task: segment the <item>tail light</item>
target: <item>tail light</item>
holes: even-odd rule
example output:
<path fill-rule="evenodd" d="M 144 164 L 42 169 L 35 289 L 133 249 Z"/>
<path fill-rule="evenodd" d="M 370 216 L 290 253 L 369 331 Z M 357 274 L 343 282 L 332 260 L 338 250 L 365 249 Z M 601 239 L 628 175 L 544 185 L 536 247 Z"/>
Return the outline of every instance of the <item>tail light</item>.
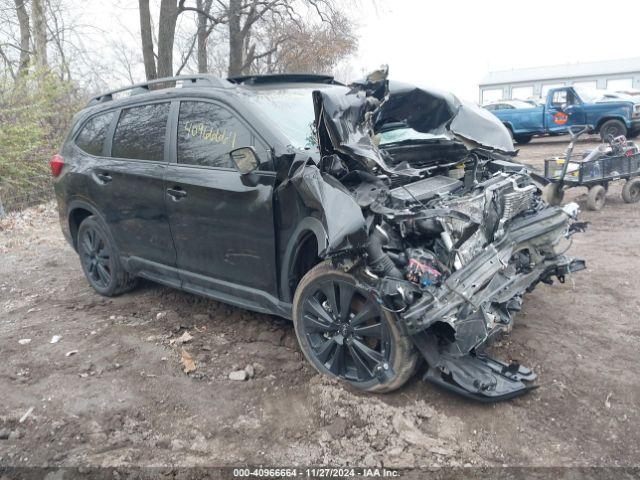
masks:
<path fill-rule="evenodd" d="M 58 177 L 60 174 L 64 165 L 64 159 L 61 155 L 57 154 L 51 157 L 50 162 L 51 174 L 52 172 L 53 177 Z"/>

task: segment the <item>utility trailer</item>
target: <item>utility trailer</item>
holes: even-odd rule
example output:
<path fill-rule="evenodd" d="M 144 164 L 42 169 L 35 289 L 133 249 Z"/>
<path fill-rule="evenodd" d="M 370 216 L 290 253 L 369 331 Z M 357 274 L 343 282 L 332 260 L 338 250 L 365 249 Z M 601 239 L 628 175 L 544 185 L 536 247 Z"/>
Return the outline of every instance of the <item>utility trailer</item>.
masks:
<path fill-rule="evenodd" d="M 587 209 L 592 210 L 600 210 L 605 204 L 609 183 L 620 180 L 626 180 L 622 193 L 623 200 L 627 203 L 635 203 L 640 201 L 640 151 L 634 143 L 629 141 L 623 136 L 616 137 L 608 136 L 605 141 L 595 149 L 585 153 L 581 159 L 573 159 L 572 154 L 576 140 L 583 134 L 589 132 L 590 126 L 571 126 L 569 130 L 571 141 L 563 157 L 545 159 L 544 176 L 549 183 L 545 189 L 546 200 L 553 205 L 558 205 L 562 203 L 565 189 L 576 187 L 585 187 L 589 189 L 587 200 Z"/>

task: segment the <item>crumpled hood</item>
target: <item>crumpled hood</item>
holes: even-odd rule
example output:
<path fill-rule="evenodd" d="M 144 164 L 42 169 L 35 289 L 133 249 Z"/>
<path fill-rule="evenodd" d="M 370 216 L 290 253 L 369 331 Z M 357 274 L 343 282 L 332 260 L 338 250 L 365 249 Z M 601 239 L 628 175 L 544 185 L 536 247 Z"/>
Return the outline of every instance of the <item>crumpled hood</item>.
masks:
<path fill-rule="evenodd" d="M 471 103 L 460 100 L 452 94 L 417 87 L 409 84 L 389 81 L 385 79 L 374 83 L 354 83 L 348 93 L 318 90 L 313 93 L 316 121 L 321 153 L 325 155 L 336 151 L 374 161 L 384 170 L 399 173 L 384 163 L 384 157 L 375 146 L 372 137 L 385 124 L 399 122 L 419 132 L 436 135 L 444 135 L 460 140 L 469 150 L 480 148 L 510 154 L 516 151 L 507 128 L 491 113 Z"/>

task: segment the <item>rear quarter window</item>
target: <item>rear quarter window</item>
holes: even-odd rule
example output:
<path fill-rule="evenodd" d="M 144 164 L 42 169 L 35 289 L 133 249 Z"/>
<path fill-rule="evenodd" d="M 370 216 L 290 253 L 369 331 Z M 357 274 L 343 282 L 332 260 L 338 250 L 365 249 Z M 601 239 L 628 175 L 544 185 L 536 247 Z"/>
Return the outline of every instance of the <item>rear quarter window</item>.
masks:
<path fill-rule="evenodd" d="M 164 152 L 166 129 L 170 104 L 166 102 L 130 107 L 122 110 L 114 133 L 111 156 L 117 158 L 121 158 L 158 161 L 164 161 Z"/>
<path fill-rule="evenodd" d="M 75 144 L 81 149 L 87 153 L 96 156 L 102 155 L 106 135 L 113 119 L 114 111 L 97 115 L 89 119 L 84 125 L 75 139 Z"/>

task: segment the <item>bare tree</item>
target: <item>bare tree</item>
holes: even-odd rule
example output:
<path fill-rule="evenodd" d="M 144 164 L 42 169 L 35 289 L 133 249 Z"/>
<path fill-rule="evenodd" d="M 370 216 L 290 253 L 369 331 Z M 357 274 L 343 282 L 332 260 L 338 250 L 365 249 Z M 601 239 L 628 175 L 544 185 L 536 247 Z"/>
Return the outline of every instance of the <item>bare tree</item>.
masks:
<path fill-rule="evenodd" d="M 29 17 L 25 3 L 27 0 L 15 0 L 15 7 L 19 25 L 20 37 L 20 45 L 19 43 L 20 53 L 17 76 L 23 77 L 28 73 L 30 58 L 30 32 Z"/>
<path fill-rule="evenodd" d="M 45 23 L 48 36 L 51 40 L 57 52 L 57 58 L 59 66 L 59 73 L 62 80 L 71 80 L 71 71 L 70 64 L 67 58 L 66 38 L 67 28 L 66 22 L 67 12 L 64 5 L 61 1 L 53 0 L 46 0 L 47 10 L 45 16 Z"/>
<path fill-rule="evenodd" d="M 142 44 L 143 57 L 147 79 L 162 77 L 168 77 L 173 75 L 173 55 L 175 39 L 177 18 L 183 12 L 192 11 L 203 17 L 201 34 L 194 36 L 194 45 L 197 38 L 201 38 L 199 45 L 203 47 L 206 56 L 206 38 L 215 26 L 223 22 L 223 20 L 210 13 L 212 0 L 208 0 L 203 3 L 203 8 L 199 5 L 203 2 L 198 2 L 195 7 L 185 5 L 186 0 L 161 0 L 158 25 L 157 46 L 157 57 L 154 52 L 153 31 L 148 0 L 139 0 Z M 182 65 L 179 71 L 183 68 L 191 55 L 193 48 L 189 48 L 186 58 L 182 58 Z M 207 20 L 210 24 L 207 28 Z"/>
<path fill-rule="evenodd" d="M 200 11 L 198 13 L 197 36 L 197 64 L 199 73 L 208 73 L 207 41 L 211 31 L 207 25 L 209 18 L 206 16 L 210 14 L 212 4 L 212 0 L 197 0 L 197 7 Z"/>
<path fill-rule="evenodd" d="M 161 0 L 160 12 L 158 28 L 158 44 L 157 73 L 158 77 L 171 77 L 173 74 L 173 55 L 175 32 L 176 24 L 178 13 L 178 7 L 175 0 Z"/>
<path fill-rule="evenodd" d="M 229 34 L 229 62 L 228 75 L 233 76 L 245 74 L 255 69 L 255 65 L 263 59 L 273 60 L 273 54 L 284 44 L 291 39 L 290 29 L 299 30 L 304 23 L 303 18 L 294 7 L 307 7 L 321 23 L 331 24 L 331 19 L 336 17 L 336 0 L 302 0 L 298 2 L 291 0 L 228 0 L 227 11 Z M 257 33 L 267 24 L 278 25 L 268 43 L 257 41 L 261 34 Z"/>
<path fill-rule="evenodd" d="M 312 73 L 327 73 L 332 71 L 340 61 L 356 51 L 358 41 L 352 30 L 352 25 L 348 18 L 338 12 L 333 12 L 327 21 L 318 22 L 296 22 L 290 21 L 283 25 L 278 18 L 273 20 L 262 29 L 254 35 L 254 42 L 261 44 L 261 49 L 269 54 L 257 60 L 251 65 L 251 71 L 257 73 L 280 73 L 289 72 Z"/>
<path fill-rule="evenodd" d="M 34 42 L 35 64 L 40 69 L 45 69 L 48 67 L 47 54 L 47 31 L 45 13 L 44 4 L 43 0 L 32 0 L 32 9 L 33 31 Z"/>
<path fill-rule="evenodd" d="M 151 15 L 149 7 L 149 0 L 139 0 L 140 31 L 141 31 L 142 50 L 145 72 L 147 80 L 151 80 L 157 78 L 157 74 L 153 40 L 153 31 L 151 21 Z"/>

